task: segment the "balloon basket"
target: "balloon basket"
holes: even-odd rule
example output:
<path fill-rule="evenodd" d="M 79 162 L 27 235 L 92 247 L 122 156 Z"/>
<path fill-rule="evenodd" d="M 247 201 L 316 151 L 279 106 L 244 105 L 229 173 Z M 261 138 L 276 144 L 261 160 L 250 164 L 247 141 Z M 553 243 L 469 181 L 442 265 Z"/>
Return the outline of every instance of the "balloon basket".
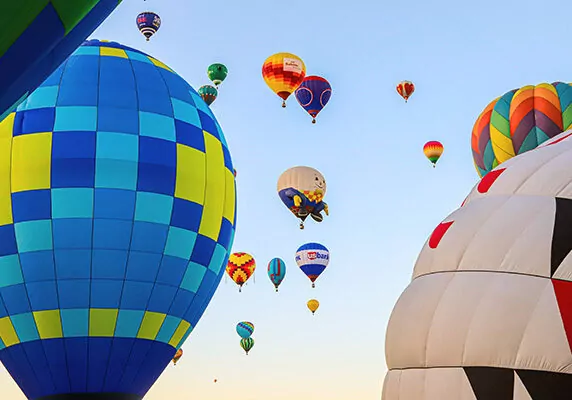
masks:
<path fill-rule="evenodd" d="M 316 120 L 314 119 L 312 119 L 312 124 L 315 124 L 316 122 Z"/>
<path fill-rule="evenodd" d="M 282 103 L 282 108 L 286 108 L 286 103 L 284 100 Z"/>
<path fill-rule="evenodd" d="M 312 283 L 312 288 L 315 288 L 315 283 Z"/>

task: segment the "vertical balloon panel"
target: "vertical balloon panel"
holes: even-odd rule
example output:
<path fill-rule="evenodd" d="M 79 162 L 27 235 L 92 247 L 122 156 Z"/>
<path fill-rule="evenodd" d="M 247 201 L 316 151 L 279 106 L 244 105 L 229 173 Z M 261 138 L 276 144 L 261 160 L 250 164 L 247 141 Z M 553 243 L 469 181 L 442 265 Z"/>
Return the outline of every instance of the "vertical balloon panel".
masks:
<path fill-rule="evenodd" d="M 29 399 L 72 399 L 84 393 L 99 394 L 100 398 L 140 399 L 150 388 L 199 321 L 221 279 L 234 236 L 236 198 L 233 166 L 224 136 L 212 112 L 192 87 L 163 63 L 139 51 L 111 42 L 87 41 L 23 103 L 0 124 L 0 359 Z"/>

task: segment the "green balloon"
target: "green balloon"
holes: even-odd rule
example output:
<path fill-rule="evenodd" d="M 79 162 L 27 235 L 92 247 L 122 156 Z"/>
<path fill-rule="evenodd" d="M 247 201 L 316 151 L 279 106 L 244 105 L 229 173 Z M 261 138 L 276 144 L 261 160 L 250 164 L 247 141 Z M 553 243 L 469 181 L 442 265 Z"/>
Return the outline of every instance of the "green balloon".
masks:
<path fill-rule="evenodd" d="M 203 85 L 198 89 L 198 93 L 205 102 L 206 104 L 210 106 L 216 99 L 218 94 L 218 92 L 216 88 L 210 85 Z"/>
<path fill-rule="evenodd" d="M 228 74 L 228 70 L 226 66 L 222 64 L 218 63 L 216 63 L 209 66 L 207 72 L 209 79 L 218 87 L 224 80 L 227 76 Z"/>
<path fill-rule="evenodd" d="M 253 348 L 254 344 L 254 339 L 251 337 L 247 338 L 244 338 L 240 340 L 240 344 L 243 349 L 246 353 L 247 356 L 248 354 L 248 352 Z"/>

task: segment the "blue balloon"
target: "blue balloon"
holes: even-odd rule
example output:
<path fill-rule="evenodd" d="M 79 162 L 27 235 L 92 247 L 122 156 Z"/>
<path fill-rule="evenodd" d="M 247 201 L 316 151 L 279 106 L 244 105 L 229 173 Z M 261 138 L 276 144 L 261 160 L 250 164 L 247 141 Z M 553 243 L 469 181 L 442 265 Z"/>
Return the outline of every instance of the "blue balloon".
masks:
<path fill-rule="evenodd" d="M 252 335 L 254 330 L 254 326 L 251 322 L 245 321 L 241 322 L 239 322 L 236 327 L 236 330 L 239 336 L 244 339 L 248 338 Z"/>
<path fill-rule="evenodd" d="M 0 50 L 0 121 L 12 111 L 34 90 L 65 60 L 79 47 L 82 43 L 111 13 L 122 0 L 68 1 L 51 2 L 53 1 L 5 0 L 3 6 L 4 16 L 8 22 L 0 35 L 2 46 Z"/>
<path fill-rule="evenodd" d="M 315 282 L 316 280 L 326 268 L 329 262 L 330 256 L 328 249 L 324 245 L 317 243 L 308 243 L 299 247 L 295 257 L 297 264 L 300 268 L 308 277 L 312 283 L 312 287 L 315 287 Z"/>
<path fill-rule="evenodd" d="M 235 183 L 231 158 L 223 133 L 210 108 L 188 83 L 163 63 L 146 54 L 118 43 L 87 41 L 11 114 L 0 125 L 0 360 L 29 399 L 141 399 L 191 333 L 211 300 L 225 270 L 235 231 Z"/>
<path fill-rule="evenodd" d="M 267 273 L 271 281 L 274 285 L 277 292 L 279 286 L 283 280 L 285 276 L 286 270 L 286 264 L 281 258 L 275 258 L 270 261 L 268 265 L 268 269 Z"/>
<path fill-rule="evenodd" d="M 143 12 L 138 15 L 136 21 L 139 31 L 145 36 L 147 41 L 157 32 L 161 25 L 161 21 L 160 16 L 152 12 Z"/>
<path fill-rule="evenodd" d="M 316 123 L 316 118 L 319 113 L 325 106 L 328 102 L 331 96 L 332 91 L 329 82 L 324 78 L 317 76 L 307 76 L 296 90 L 295 92 L 295 96 L 298 102 L 313 118 L 312 123 Z"/>

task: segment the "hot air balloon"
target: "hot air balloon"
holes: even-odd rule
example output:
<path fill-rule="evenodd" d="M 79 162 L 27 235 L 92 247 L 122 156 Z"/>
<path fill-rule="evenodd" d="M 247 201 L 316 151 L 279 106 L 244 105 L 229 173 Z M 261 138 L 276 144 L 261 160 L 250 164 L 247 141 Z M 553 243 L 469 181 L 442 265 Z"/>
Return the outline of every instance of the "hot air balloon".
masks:
<path fill-rule="evenodd" d="M 172 360 L 174 365 L 176 365 L 178 361 L 179 361 L 183 354 L 183 351 L 180 347 L 175 354 L 175 355 Z"/>
<path fill-rule="evenodd" d="M 2 4 L 5 23 L 0 34 L 2 49 L 0 53 L 0 120 L 2 120 L 18 106 L 34 90 L 65 60 L 78 48 L 81 44 L 111 13 L 121 1 L 115 0 L 71 1 L 39 1 L 5 0 Z M 42 101 L 49 101 L 50 96 L 47 92 Z"/>
<path fill-rule="evenodd" d="M 296 253 L 295 260 L 300 268 L 308 277 L 312 283 L 312 288 L 315 288 L 315 282 L 320 275 L 326 268 L 329 262 L 329 252 L 327 248 L 321 244 L 317 243 L 308 243 L 299 247 Z"/>
<path fill-rule="evenodd" d="M 312 299 L 307 302 L 307 306 L 308 308 L 312 313 L 314 316 L 315 311 L 318 309 L 320 304 L 318 300 L 314 299 Z"/>
<path fill-rule="evenodd" d="M 250 322 L 244 321 L 237 323 L 236 330 L 238 334 L 241 338 L 246 338 L 250 337 L 253 333 L 254 329 L 254 325 Z"/>
<path fill-rule="evenodd" d="M 240 345 L 245 351 L 246 355 L 248 355 L 249 351 L 253 348 L 254 344 L 255 343 L 253 338 L 251 337 L 247 337 L 249 338 L 244 338 L 240 340 Z"/>
<path fill-rule="evenodd" d="M 235 193 L 232 160 L 221 128 L 207 105 L 189 84 L 162 62 L 142 52 L 117 43 L 88 40 L 47 79 L 36 91 L 0 124 L 0 360 L 29 399 L 141 399 L 171 361 L 201 317 L 221 279 L 233 239 L 235 223 Z"/>
<path fill-rule="evenodd" d="M 442 144 L 438 141 L 430 141 L 425 144 L 425 146 L 424 144 L 423 151 L 425 155 L 430 161 L 433 165 L 434 168 L 437 161 L 438 161 L 442 154 L 444 149 Z"/>
<path fill-rule="evenodd" d="M 483 176 L 497 166 L 516 155 L 530 150 L 552 137 L 572 127 L 572 115 L 569 111 L 572 101 L 570 84 L 560 82 L 550 83 L 542 83 L 535 86 L 531 85 L 512 90 L 497 98 L 490 103 L 478 117 L 472 130 L 471 145 L 475 167 L 479 176 Z"/>
<path fill-rule="evenodd" d="M 412 82 L 408 81 L 401 81 L 396 87 L 396 89 L 399 95 L 405 99 L 405 102 L 407 102 L 409 98 L 413 93 L 415 89 L 415 86 Z"/>
<path fill-rule="evenodd" d="M 572 315 L 571 311 L 572 287 L 572 229 L 572 129 L 543 143 L 535 149 L 510 159 L 484 176 L 471 191 L 463 205 L 448 216 L 437 226 L 424 245 L 414 267 L 412 280 L 395 305 L 388 324 L 386 338 L 386 357 L 388 369 L 384 384 L 382 400 L 504 399 L 508 400 L 567 399 L 572 388 Z"/>
<path fill-rule="evenodd" d="M 298 166 L 289 169 L 282 173 L 278 180 L 277 189 L 279 197 L 286 206 L 295 216 L 301 220 L 300 225 L 300 229 L 304 229 L 304 221 L 310 215 L 317 222 L 322 222 L 323 218 L 320 212 L 324 211 L 326 215 L 330 215 L 328 206 L 323 200 L 326 193 L 326 181 L 322 174 L 314 168 L 303 166 Z"/>
<path fill-rule="evenodd" d="M 222 64 L 218 63 L 214 63 L 209 66 L 207 70 L 207 74 L 209 78 L 217 88 L 224 81 L 228 74 L 228 70 L 226 66 Z"/>
<path fill-rule="evenodd" d="M 242 285 L 251 277 L 255 270 L 256 266 L 255 260 L 250 254 L 242 252 L 236 252 L 229 257 L 228 262 L 226 268 L 226 272 L 230 277 L 239 287 L 239 292 L 241 292 Z"/>
<path fill-rule="evenodd" d="M 161 18 L 156 13 L 147 11 L 138 15 L 136 21 L 139 31 L 144 35 L 147 41 L 149 41 L 150 37 L 154 35 L 159 29 L 161 25 Z"/>
<path fill-rule="evenodd" d="M 306 71 L 305 63 L 296 55 L 289 53 L 276 53 L 265 60 L 262 69 L 262 75 L 264 80 L 271 90 L 275 92 L 279 97 L 283 99 L 282 107 L 286 107 L 286 100 L 300 85 L 304 79 Z"/>
<path fill-rule="evenodd" d="M 216 379 L 214 379 L 214 383 L 215 383 L 219 380 Z"/>
<path fill-rule="evenodd" d="M 332 91 L 329 82 L 324 78 L 317 76 L 306 76 L 299 87 L 295 90 L 295 96 L 299 104 L 309 113 L 312 118 L 312 123 L 316 123 L 316 118 L 319 112 L 323 109 L 330 99 Z"/>
<path fill-rule="evenodd" d="M 285 276 L 286 270 L 286 264 L 282 259 L 278 258 L 274 258 L 269 262 L 268 267 L 268 275 L 272 283 L 274 284 L 276 292 L 278 292 L 278 288 Z"/>
<path fill-rule="evenodd" d="M 216 88 L 210 85 L 204 85 L 199 88 L 198 93 L 205 102 L 206 104 L 210 106 L 216 99 L 218 94 L 218 92 Z"/>

